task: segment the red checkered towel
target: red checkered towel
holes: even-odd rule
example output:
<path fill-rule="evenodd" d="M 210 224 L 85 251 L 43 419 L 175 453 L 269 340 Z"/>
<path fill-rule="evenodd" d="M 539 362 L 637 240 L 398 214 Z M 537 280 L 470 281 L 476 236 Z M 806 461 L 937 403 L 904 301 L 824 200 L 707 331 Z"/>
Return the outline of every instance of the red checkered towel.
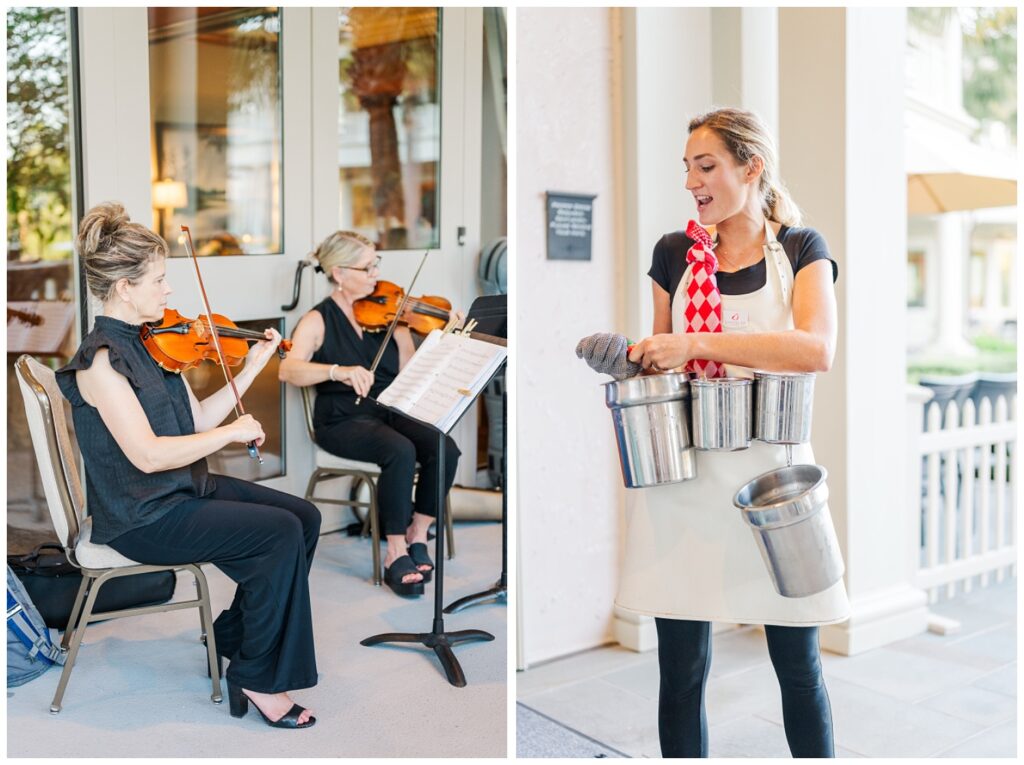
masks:
<path fill-rule="evenodd" d="M 722 315 L 721 298 L 715 275 L 719 265 L 713 251 L 713 242 L 708 232 L 695 221 L 690 220 L 686 230 L 686 235 L 696 243 L 687 252 L 687 261 L 691 266 L 691 278 L 687 286 L 687 304 L 684 311 L 687 333 L 698 332 L 722 332 Z M 684 371 L 695 372 L 700 376 L 712 378 L 725 376 L 724 366 L 712 360 L 690 359 L 684 367 Z"/>

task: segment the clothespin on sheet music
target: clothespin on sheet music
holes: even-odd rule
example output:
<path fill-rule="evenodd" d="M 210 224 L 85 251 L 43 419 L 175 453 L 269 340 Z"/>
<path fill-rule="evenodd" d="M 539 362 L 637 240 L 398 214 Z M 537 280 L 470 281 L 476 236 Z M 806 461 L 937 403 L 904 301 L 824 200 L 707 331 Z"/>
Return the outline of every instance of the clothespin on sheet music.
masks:
<path fill-rule="evenodd" d="M 466 337 L 469 337 L 472 331 L 477 325 L 478 322 L 474 319 L 469 319 L 466 323 L 464 327 L 460 330 L 456 330 L 456 334 L 459 334 Z"/>
<path fill-rule="evenodd" d="M 445 335 L 453 333 L 458 323 L 458 319 L 454 310 L 450 315 L 449 319 L 447 323 L 443 329 L 443 334 Z"/>

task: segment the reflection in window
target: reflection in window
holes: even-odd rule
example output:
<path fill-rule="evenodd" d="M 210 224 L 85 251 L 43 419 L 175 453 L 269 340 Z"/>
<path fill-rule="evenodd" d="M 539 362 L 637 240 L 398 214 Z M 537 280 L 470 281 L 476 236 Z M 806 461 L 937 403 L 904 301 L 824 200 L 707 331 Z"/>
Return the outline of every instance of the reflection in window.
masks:
<path fill-rule="evenodd" d="M 252 415 L 263 427 L 266 439 L 259 451 L 264 461 L 262 465 L 250 457 L 244 444 L 233 443 L 207 457 L 210 472 L 252 481 L 262 480 L 283 475 L 285 466 L 284 453 L 283 383 L 278 380 L 279 359 L 275 354 L 253 382 L 243 398 L 246 413 Z M 184 373 L 195 395 L 200 401 L 226 385 L 224 373 L 218 364 L 211 362 L 201 364 Z M 282 318 L 236 321 L 238 328 L 260 332 L 271 326 L 283 333 L 284 323 Z M 231 369 L 236 376 L 244 367 L 244 363 Z M 224 422 L 231 422 L 235 417 L 232 412 Z"/>
<path fill-rule="evenodd" d="M 72 207 L 71 98 L 69 71 L 70 15 L 66 8 L 10 8 L 7 12 L 7 273 L 7 454 L 8 518 L 21 526 L 49 519 L 30 439 L 25 412 L 13 366 L 19 355 L 27 352 L 56 369 L 64 364 L 75 350 L 75 288 L 73 265 Z"/>
<path fill-rule="evenodd" d="M 179 239 L 179 224 L 190 225 L 198 255 L 280 254 L 282 247 L 282 123 L 280 85 L 281 17 L 277 8 L 186 8 L 150 7 L 149 13 L 149 55 L 154 228 L 172 243 L 172 255 L 185 255 Z"/>
<path fill-rule="evenodd" d="M 340 92 L 339 133 L 340 198 L 339 227 L 362 233 L 386 250 L 437 247 L 439 218 L 440 105 L 439 92 L 440 50 L 440 20 L 437 8 L 360 8 L 340 8 L 339 19 Z"/>

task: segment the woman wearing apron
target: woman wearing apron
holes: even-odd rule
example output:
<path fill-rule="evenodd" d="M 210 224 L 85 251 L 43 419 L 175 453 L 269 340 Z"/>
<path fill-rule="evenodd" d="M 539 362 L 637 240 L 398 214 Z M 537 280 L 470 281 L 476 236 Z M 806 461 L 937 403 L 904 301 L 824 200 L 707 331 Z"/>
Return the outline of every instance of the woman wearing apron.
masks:
<path fill-rule="evenodd" d="M 790 599 L 776 593 L 750 530 L 731 502 L 737 489 L 756 475 L 788 464 L 785 447 L 753 440 L 750 449 L 733 452 L 697 452 L 697 479 L 635 492 L 636 501 L 627 515 L 626 550 L 616 605 L 622 609 L 656 617 L 660 669 L 659 732 L 663 756 L 694 757 L 709 755 L 704 697 L 711 655 L 711 621 L 765 625 L 770 656 L 780 683 L 787 740 L 793 756 L 834 757 L 831 714 L 819 660 L 818 627 L 848 619 L 849 605 L 842 579 L 823 593 Z M 631 348 L 628 360 L 654 372 L 679 368 L 695 359 L 722 363 L 728 376 L 752 377 L 752 370 L 823 372 L 830 368 L 836 339 L 836 311 L 833 284 L 837 270 L 819 233 L 799 225 L 799 212 L 778 181 L 775 144 L 760 120 L 750 112 L 724 108 L 692 120 L 686 149 L 687 189 L 695 196 L 701 227 L 715 226 L 715 240 L 707 241 L 719 268 L 715 275 L 722 302 L 722 331 L 687 332 L 688 287 L 696 272 L 690 250 L 699 251 L 704 232 L 697 227 L 667 235 L 656 245 L 651 272 L 655 310 L 654 334 Z M 810 444 L 793 446 L 793 463 L 814 463 Z M 608 359 L 602 343 L 603 358 L 587 360 L 596 368 Z"/>

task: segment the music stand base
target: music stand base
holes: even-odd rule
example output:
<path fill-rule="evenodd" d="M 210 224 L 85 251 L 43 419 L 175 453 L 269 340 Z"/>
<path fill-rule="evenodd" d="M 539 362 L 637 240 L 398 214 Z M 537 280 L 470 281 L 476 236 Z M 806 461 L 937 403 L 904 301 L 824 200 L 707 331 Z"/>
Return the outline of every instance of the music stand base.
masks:
<path fill-rule="evenodd" d="M 391 642 L 404 643 L 419 643 L 433 650 L 441 663 L 450 684 L 460 688 L 467 685 L 465 675 L 451 647 L 457 644 L 474 640 L 494 641 L 494 636 L 486 631 L 475 629 L 469 629 L 451 632 L 429 633 L 384 633 L 361 640 L 361 645 L 368 646 Z"/>
<path fill-rule="evenodd" d="M 444 613 L 448 614 L 455 613 L 465 608 L 482 603 L 490 601 L 495 601 L 507 603 L 507 587 L 505 583 L 504 576 L 491 588 L 481 592 L 465 596 L 455 601 L 443 609 Z"/>

